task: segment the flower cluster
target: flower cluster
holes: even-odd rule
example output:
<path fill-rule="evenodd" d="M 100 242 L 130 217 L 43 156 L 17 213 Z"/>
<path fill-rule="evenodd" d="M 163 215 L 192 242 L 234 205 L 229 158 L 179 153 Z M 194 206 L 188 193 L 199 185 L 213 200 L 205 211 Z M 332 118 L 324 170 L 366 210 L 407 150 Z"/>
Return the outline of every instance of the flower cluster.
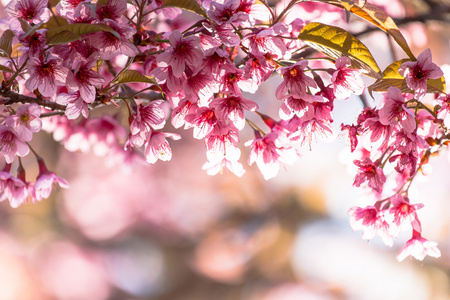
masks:
<path fill-rule="evenodd" d="M 404 93 L 397 87 L 389 87 L 386 95 L 379 108 L 366 108 L 359 116 L 356 125 L 342 125 L 342 129 L 347 129 L 353 144 L 352 151 L 356 151 L 360 158 L 353 162 L 358 168 L 353 185 L 357 187 L 365 185 L 375 194 L 376 202 L 372 205 L 364 208 L 356 207 L 351 208 L 348 213 L 351 219 L 350 223 L 353 229 L 363 231 L 362 239 L 372 239 L 376 234 L 380 236 L 387 245 L 392 246 L 394 238 L 404 229 L 412 229 L 412 237 L 398 255 L 398 259 L 402 260 L 409 255 L 421 260 L 427 255 L 439 257 L 440 253 L 435 244 L 421 237 L 422 228 L 416 211 L 424 206 L 420 203 L 411 204 L 408 197 L 408 191 L 414 178 L 417 174 L 428 161 L 428 157 L 447 142 L 447 128 L 442 125 L 444 120 L 439 117 L 442 108 L 436 105 L 434 109 L 428 108 L 421 100 L 427 87 L 427 80 L 441 78 L 443 73 L 431 60 L 431 53 L 428 49 L 420 54 L 416 62 L 404 62 L 398 70 L 405 76 L 409 92 Z M 393 166 L 395 182 L 394 188 L 390 187 L 388 191 L 384 188 L 387 181 L 385 170 L 389 170 L 389 165 Z"/>
<path fill-rule="evenodd" d="M 3 112 L 0 119 L 0 151 L 6 162 L 0 182 L 1 200 L 8 199 L 15 208 L 28 199 L 41 200 L 49 196 L 53 182 L 66 189 L 68 182 L 48 171 L 42 159 L 30 145 L 34 134 L 42 129 L 48 132 L 69 151 L 86 151 L 92 148 L 97 155 L 115 157 L 111 161 L 131 162 L 142 159 L 152 164 L 159 160 L 171 160 L 172 152 L 168 138 L 175 141 L 182 137 L 167 125 L 192 131 L 193 139 L 204 140 L 206 159 L 203 168 L 211 175 L 229 171 L 240 177 L 246 172 L 241 160 L 240 132 L 250 129 L 255 137 L 241 144 L 247 147 L 249 165 L 256 164 L 265 179 L 275 178 L 281 166 L 295 162 L 300 157 L 300 150 L 317 139 L 335 135 L 332 125 L 334 103 L 365 92 L 365 84 L 360 75 L 367 74 L 383 82 L 384 78 L 367 49 L 360 47 L 363 54 L 359 55 L 332 42 L 332 37 L 320 44 L 308 34 L 322 28 L 345 35 L 357 45 L 363 44 L 345 30 L 299 18 L 284 23 L 284 17 L 298 1 L 292 1 L 280 12 L 263 1 L 247 0 L 201 1 L 182 1 L 178 4 L 164 5 L 164 1 L 142 0 L 109 0 L 92 2 L 88 0 L 61 0 L 54 8 L 47 0 L 12 0 L 5 9 L 8 26 L 1 39 L 3 81 L 0 91 Z M 354 184 L 358 187 L 367 185 L 379 199 L 372 207 L 350 209 L 352 228 L 363 230 L 363 238 L 370 238 L 378 233 L 388 245 L 406 223 L 411 223 L 414 232 L 412 245 L 424 244 L 417 212 L 421 204 L 410 204 L 407 196 L 409 185 L 431 153 L 447 143 L 449 97 L 445 95 L 438 98 L 441 104 L 433 109 L 421 102 L 429 90 L 429 80 L 440 80 L 442 72 L 431 60 L 431 52 L 427 49 L 416 59 L 410 53 L 410 59 L 398 62 L 396 71 L 403 85 L 375 90 L 385 94 L 385 99 L 379 108 L 364 108 L 355 125 L 342 125 L 342 130 L 347 130 L 351 140 L 351 149 L 361 156 L 354 161 L 358 169 Z M 279 83 L 274 94 L 279 103 L 279 121 L 262 112 L 265 103 L 248 99 L 270 76 L 279 76 Z M 35 155 L 41 172 L 35 183 L 26 181 L 21 159 L 30 153 Z M 386 198 L 383 193 L 386 180 L 385 167 L 388 163 L 393 165 L 397 174 L 397 189 Z M 104 105 L 116 110 L 115 114 L 92 117 L 89 112 Z M 181 17 L 182 9 L 192 10 L 200 16 L 190 23 Z M 17 157 L 19 164 L 16 178 L 9 172 Z M 435 255 L 439 252 L 428 244 L 424 254 Z M 311 57 L 311 48 L 330 56 Z M 380 9 L 368 5 L 359 9 L 372 10 L 383 15 Z M 410 253 L 422 259 L 414 250 L 404 250 L 400 257 Z M 22 46 L 12 51 L 12 40 Z M 175 17 L 183 20 L 176 26 Z M 339 1 L 329 1 L 340 7 Z"/>

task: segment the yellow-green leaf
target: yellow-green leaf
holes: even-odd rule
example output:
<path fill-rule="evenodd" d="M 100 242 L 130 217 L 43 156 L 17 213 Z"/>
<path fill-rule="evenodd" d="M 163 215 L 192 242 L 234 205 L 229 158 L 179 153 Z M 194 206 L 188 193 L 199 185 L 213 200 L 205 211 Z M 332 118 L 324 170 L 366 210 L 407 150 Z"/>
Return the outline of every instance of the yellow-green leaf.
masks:
<path fill-rule="evenodd" d="M 19 21 L 21 25 L 21 27 L 24 32 L 24 33 L 20 35 L 20 39 L 24 39 L 29 36 L 32 35 L 41 27 L 42 23 L 39 23 L 33 26 L 29 25 L 28 22 L 21 18 L 17 18 Z"/>
<path fill-rule="evenodd" d="M 175 7 L 190 11 L 198 14 L 206 18 L 207 16 L 206 12 L 203 9 L 198 3 L 196 0 L 163 0 L 163 7 Z"/>
<path fill-rule="evenodd" d="M 66 18 L 62 18 L 64 17 L 53 15 L 49 20 L 49 21 L 41 25 L 40 29 L 48 29 L 57 27 L 67 25 L 69 24 Z"/>
<path fill-rule="evenodd" d="M 441 76 L 443 77 L 437 79 L 433 79 L 427 80 L 427 90 L 428 92 L 441 93 L 445 93 L 446 89 L 446 84 L 444 76 Z"/>
<path fill-rule="evenodd" d="M 139 71 L 133 70 L 126 70 L 118 76 L 117 81 L 118 84 L 136 82 L 136 83 L 140 82 L 144 83 L 157 84 L 153 77 L 142 75 Z"/>
<path fill-rule="evenodd" d="M 317 1 L 330 4 L 345 9 L 347 14 L 350 12 L 362 18 L 376 26 L 391 35 L 397 43 L 413 61 L 415 57 L 410 49 L 405 39 L 396 25 L 392 18 L 388 15 L 380 8 L 367 2 L 366 0 L 313 0 Z"/>
<path fill-rule="evenodd" d="M 98 59 L 95 66 L 92 69 L 97 72 L 99 72 L 101 67 L 102 67 L 104 61 L 102 60 L 104 59 Z"/>
<path fill-rule="evenodd" d="M 396 61 L 390 64 L 383 72 L 383 78 L 377 80 L 375 83 L 368 87 L 369 92 L 372 96 L 372 91 L 381 92 L 387 92 L 388 88 L 392 86 L 398 87 L 402 92 L 407 93 L 414 93 L 407 85 L 405 78 L 399 74 L 399 69 L 402 64 L 407 61 L 412 61 L 409 59 L 401 59 L 403 60 Z M 427 92 L 445 92 L 445 81 L 444 77 L 437 79 L 433 79 L 427 80 Z"/>
<path fill-rule="evenodd" d="M 308 24 L 304 27 L 299 35 L 299 38 L 312 48 L 325 54 L 334 59 L 344 56 L 350 57 L 351 63 L 351 67 L 357 69 L 362 69 L 367 71 L 369 76 L 380 78 L 380 70 L 369 50 L 364 44 L 348 32 L 341 28 L 315 22 Z"/>
<path fill-rule="evenodd" d="M 69 43 L 77 40 L 80 39 L 80 36 L 76 34 L 66 30 L 52 36 L 48 39 L 47 40 L 47 44 L 50 45 L 60 45 Z"/>
<path fill-rule="evenodd" d="M 46 36 L 47 42 L 51 40 L 52 37 L 65 31 L 67 31 L 79 36 L 86 34 L 103 31 L 105 32 L 109 32 L 120 38 L 119 34 L 106 24 L 92 24 L 78 23 L 73 24 L 69 24 L 52 28 L 47 30 Z"/>
<path fill-rule="evenodd" d="M 14 32 L 9 29 L 8 29 L 4 31 L 0 39 L 0 56 L 4 56 L 3 57 L 7 56 L 11 56 L 12 50 L 12 43 L 14 36 Z"/>
<path fill-rule="evenodd" d="M 14 71 L 7 67 L 2 65 L 0 65 L 0 71 L 7 71 L 5 72 L 13 73 Z"/>
<path fill-rule="evenodd" d="M 415 60 L 415 56 L 411 51 L 405 39 L 396 25 L 392 18 L 387 15 L 382 9 L 374 5 L 367 3 L 364 7 L 360 7 L 356 5 L 353 5 L 350 10 L 351 12 L 368 21 L 389 34 L 405 52 L 411 59 Z"/>

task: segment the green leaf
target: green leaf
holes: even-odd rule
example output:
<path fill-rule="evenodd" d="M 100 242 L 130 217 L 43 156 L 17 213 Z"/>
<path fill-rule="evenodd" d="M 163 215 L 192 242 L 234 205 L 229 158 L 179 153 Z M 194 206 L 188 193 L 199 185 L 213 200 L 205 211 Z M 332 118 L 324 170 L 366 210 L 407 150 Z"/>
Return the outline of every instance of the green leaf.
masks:
<path fill-rule="evenodd" d="M 377 80 L 375 83 L 368 87 L 368 90 L 371 95 L 373 91 L 380 92 L 387 92 L 388 88 L 392 86 L 398 87 L 402 92 L 407 93 L 414 93 L 407 85 L 405 78 L 399 74 L 399 69 L 402 64 L 407 61 L 412 61 L 409 59 L 401 59 L 403 60 L 396 61 L 390 64 L 383 72 L 383 78 Z M 445 81 L 444 77 L 437 79 L 433 79 L 427 80 L 427 91 L 432 93 L 436 92 L 445 92 Z"/>
<path fill-rule="evenodd" d="M 161 7 L 175 7 L 190 11 L 198 14 L 206 18 L 207 18 L 207 14 L 206 13 L 203 9 L 197 2 L 196 0 L 163 0 L 163 6 Z"/>
<path fill-rule="evenodd" d="M 12 43 L 14 36 L 14 32 L 9 29 L 8 29 L 4 31 L 0 39 L 0 51 L 1 49 L 0 56 L 6 57 L 4 56 L 11 56 L 12 50 Z"/>
<path fill-rule="evenodd" d="M 349 11 L 350 12 L 362 18 L 376 26 L 392 36 L 397 43 L 413 61 L 415 57 L 410 49 L 405 38 L 403 36 L 398 28 L 392 18 L 388 15 L 380 8 L 367 2 L 366 0 L 313 0 L 317 1 L 330 4 L 345 9 L 347 15 Z"/>
<path fill-rule="evenodd" d="M 349 57 L 351 61 L 351 67 L 357 69 L 362 69 L 368 71 L 368 75 L 376 78 L 380 78 L 380 70 L 376 62 L 367 47 L 350 33 L 341 28 L 315 22 L 308 24 L 304 27 L 299 35 L 299 39 L 303 40 L 306 44 L 315 49 L 334 59 L 344 56 Z"/>
<path fill-rule="evenodd" d="M 367 3 L 364 7 L 353 5 L 350 10 L 351 12 L 368 21 L 389 34 L 405 52 L 411 59 L 415 60 L 415 56 L 410 49 L 405 38 L 403 36 L 398 28 L 392 18 L 387 15 L 382 9 L 372 4 Z"/>
<path fill-rule="evenodd" d="M 69 24 L 66 18 L 62 18 L 64 17 L 53 15 L 49 20 L 49 21 L 41 25 L 40 29 L 48 29 L 57 27 L 67 25 Z"/>
<path fill-rule="evenodd" d="M 80 36 L 91 33 L 104 31 L 105 32 L 109 32 L 113 34 L 117 37 L 120 38 L 119 34 L 106 24 L 92 24 L 78 23 L 73 24 L 69 24 L 48 29 L 46 36 L 47 43 L 51 40 L 51 38 L 63 32 L 67 31 L 72 33 L 75 35 Z"/>
<path fill-rule="evenodd" d="M 24 32 L 24 33 L 20 35 L 20 39 L 24 39 L 29 36 L 32 35 L 41 27 L 42 23 L 39 23 L 35 25 L 32 27 L 29 25 L 27 21 L 21 18 L 17 18 L 19 21 L 21 25 L 21 27 Z"/>
<path fill-rule="evenodd" d="M 0 66 L 0 71 L 3 71 L 7 72 L 12 73 L 15 72 L 11 69 L 5 66 L 1 65 Z"/>
<path fill-rule="evenodd" d="M 441 76 L 443 77 L 437 79 L 433 79 L 427 80 L 427 90 L 428 92 L 437 93 L 445 93 L 446 89 L 446 84 L 444 76 Z"/>
<path fill-rule="evenodd" d="M 67 44 L 71 42 L 75 41 L 81 38 L 82 37 L 78 35 L 69 31 L 66 30 L 54 35 L 48 39 L 47 40 L 47 44 L 50 45 L 58 45 Z"/>
<path fill-rule="evenodd" d="M 133 70 L 126 70 L 119 75 L 117 79 L 117 83 L 119 84 L 135 82 L 135 83 L 140 82 L 144 83 L 157 84 L 153 77 L 142 75 L 139 71 Z"/>

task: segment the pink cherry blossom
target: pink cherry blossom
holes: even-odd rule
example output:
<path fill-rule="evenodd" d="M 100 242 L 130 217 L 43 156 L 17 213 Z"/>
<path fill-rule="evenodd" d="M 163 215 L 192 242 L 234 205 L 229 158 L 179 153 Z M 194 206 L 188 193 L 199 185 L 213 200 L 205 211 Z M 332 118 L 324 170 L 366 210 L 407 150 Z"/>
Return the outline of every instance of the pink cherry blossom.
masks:
<path fill-rule="evenodd" d="M 111 0 L 101 4 L 97 3 L 95 10 L 97 16 L 99 20 L 103 20 L 107 19 L 116 21 L 120 21 L 120 20 L 123 15 L 127 10 L 127 1 L 125 0 Z"/>
<path fill-rule="evenodd" d="M 225 171 L 223 170 L 228 170 L 237 176 L 240 177 L 245 173 L 245 170 L 241 163 L 237 161 L 231 161 L 224 157 L 221 161 L 217 162 L 207 162 L 203 165 L 202 169 L 206 171 L 208 175 L 214 175 L 221 174 Z"/>
<path fill-rule="evenodd" d="M 415 230 L 419 232 L 422 231 L 420 222 L 417 215 L 416 211 L 424 206 L 423 204 L 410 204 L 408 198 L 398 194 L 396 194 L 390 198 L 391 204 L 391 208 L 389 209 L 389 213 L 393 218 L 390 228 L 391 232 L 394 236 L 397 236 L 401 230 L 410 226 Z"/>
<path fill-rule="evenodd" d="M 230 60 L 229 53 L 219 48 L 211 54 L 206 56 L 203 62 L 201 69 L 205 72 L 209 73 L 216 81 L 220 80 L 224 73 L 234 72 L 236 68 L 232 61 Z"/>
<path fill-rule="evenodd" d="M 281 120 L 290 120 L 295 114 L 301 121 L 306 121 L 310 120 L 314 118 L 315 112 L 313 104 L 298 97 L 298 96 L 294 97 L 290 96 L 291 97 L 286 98 L 280 108 L 279 113 Z"/>
<path fill-rule="evenodd" d="M 442 96 L 437 99 L 439 102 L 441 107 L 440 108 L 437 112 L 437 117 L 442 120 L 443 120 L 444 125 L 448 128 L 450 127 L 450 94 L 449 94 Z"/>
<path fill-rule="evenodd" d="M 41 109 L 38 104 L 32 103 L 34 104 L 26 104 L 21 106 L 16 110 L 16 114 L 9 117 L 5 120 L 6 125 L 14 128 L 18 136 L 24 141 L 31 141 L 34 133 L 40 132 L 42 126 L 42 122 L 39 118 L 41 113 Z"/>
<path fill-rule="evenodd" d="M 337 59 L 335 63 L 336 70 L 333 74 L 331 80 L 333 84 L 333 91 L 336 97 L 336 98 L 345 100 L 349 98 L 351 94 L 361 95 L 365 89 L 365 85 L 360 75 L 363 73 L 359 70 L 348 68 L 351 64 L 350 58 L 344 56 Z"/>
<path fill-rule="evenodd" d="M 0 153 L 4 156 L 7 163 L 12 163 L 16 156 L 25 157 L 29 152 L 29 148 L 27 144 L 22 140 L 12 128 L 4 125 L 0 124 Z"/>
<path fill-rule="evenodd" d="M 413 176 L 416 171 L 419 158 L 416 152 L 412 151 L 410 152 L 400 152 L 400 154 L 394 155 L 389 158 L 389 162 L 393 162 L 397 161 L 397 166 L 396 164 L 395 170 L 399 173 L 405 173 L 409 175 L 409 176 Z"/>
<path fill-rule="evenodd" d="M 385 244 L 389 246 L 393 246 L 393 238 L 389 231 L 389 225 L 386 221 L 384 215 L 384 211 L 379 211 L 376 207 L 372 206 L 368 206 L 364 208 L 358 207 L 353 207 L 349 209 L 348 213 L 350 217 L 350 225 L 353 231 L 362 230 L 362 239 L 366 240 L 370 240 L 376 235 L 380 236 Z"/>
<path fill-rule="evenodd" d="M 139 52 L 135 45 L 131 43 L 130 39 L 137 31 L 133 28 L 116 22 L 112 20 L 106 20 L 106 24 L 113 29 L 115 33 L 103 31 L 99 32 L 95 32 L 91 37 L 91 43 L 98 49 L 100 53 L 100 57 L 105 60 L 111 59 L 119 53 L 125 55 L 129 57 L 135 57 Z"/>
<path fill-rule="evenodd" d="M 89 113 L 88 104 L 80 95 L 80 91 L 77 91 L 73 93 L 60 93 L 56 98 L 56 102 L 59 104 L 66 105 L 65 114 L 68 119 L 74 119 L 78 118 L 81 114 L 84 118 L 88 118 Z"/>
<path fill-rule="evenodd" d="M 246 76 L 252 79 L 255 85 L 260 85 L 261 83 L 266 81 L 270 77 L 274 70 L 273 66 L 269 65 L 264 57 L 253 57 L 247 61 L 244 70 Z"/>
<path fill-rule="evenodd" d="M 441 256 L 441 252 L 437 247 L 437 243 L 428 240 L 422 237 L 420 233 L 414 230 L 413 231 L 413 237 L 407 241 L 405 245 L 400 251 L 397 256 L 397 260 L 400 261 L 404 260 L 408 256 L 413 257 L 421 261 L 427 256 L 435 257 L 437 258 Z"/>
<path fill-rule="evenodd" d="M 386 182 L 386 178 L 383 172 L 383 170 L 378 162 L 375 163 L 370 160 L 371 159 L 366 157 L 363 161 L 355 160 L 354 163 L 359 168 L 353 184 L 354 186 L 359 187 L 362 183 L 367 182 L 369 187 L 376 191 L 380 193 L 382 191 L 384 183 Z"/>
<path fill-rule="evenodd" d="M 414 114 L 411 110 L 406 107 L 405 98 L 404 98 L 400 89 L 393 86 L 388 89 L 387 98 L 384 104 L 379 111 L 379 118 L 380 122 L 384 125 L 395 125 L 400 124 L 405 131 L 412 132 L 416 129 L 416 122 Z"/>
<path fill-rule="evenodd" d="M 206 149 L 206 153 L 208 161 L 214 164 L 220 162 L 222 162 L 224 158 L 228 161 L 238 161 L 240 157 L 241 153 L 240 149 L 236 145 L 239 141 L 238 131 L 237 133 L 229 124 L 228 126 L 218 127 L 204 139 Z"/>
<path fill-rule="evenodd" d="M 87 2 L 89 1 L 81 0 L 60 0 L 57 5 L 56 8 L 57 12 L 62 15 L 66 15 L 74 12 L 77 7 L 78 7 L 80 3 Z"/>
<path fill-rule="evenodd" d="M 165 161 L 171 160 L 172 156 L 172 151 L 168 142 L 166 139 L 168 137 L 174 140 L 178 140 L 182 137 L 180 135 L 173 133 L 168 133 L 153 131 L 148 134 L 147 139 L 145 143 L 145 155 L 147 162 L 153 164 L 159 159 Z"/>
<path fill-rule="evenodd" d="M 421 53 L 417 58 L 417 61 L 413 62 L 411 61 L 405 62 L 400 66 L 399 71 L 400 75 L 404 76 L 408 87 L 412 89 L 416 95 L 417 99 L 421 99 L 425 95 L 427 91 L 427 80 L 432 79 L 437 79 L 443 77 L 443 72 L 437 65 L 432 62 L 432 57 L 431 50 L 428 48 Z"/>
<path fill-rule="evenodd" d="M 38 159 L 39 169 L 39 174 L 36 179 L 36 181 L 33 188 L 32 187 L 33 200 L 40 201 L 49 197 L 51 193 L 54 186 L 62 188 L 69 188 L 69 183 L 65 179 L 58 176 L 55 173 L 48 171 L 47 167 L 42 159 Z"/>
<path fill-rule="evenodd" d="M 358 118 L 358 123 L 361 126 L 360 130 L 362 135 L 367 138 L 364 146 L 370 149 L 379 149 L 383 152 L 395 128 L 389 124 L 385 124 L 385 125 L 380 122 L 379 111 L 374 108 L 365 108 L 361 113 Z"/>
<path fill-rule="evenodd" d="M 228 23 L 232 23 L 232 22 L 237 20 L 238 16 L 236 15 L 236 11 L 240 5 L 240 0 L 225 0 L 223 4 L 216 2 L 211 2 L 208 14 L 213 21 L 218 24 Z"/>
<path fill-rule="evenodd" d="M 316 82 L 303 71 L 308 66 L 308 61 L 304 60 L 300 60 L 291 66 L 279 68 L 277 71 L 283 76 L 283 82 L 277 87 L 276 92 L 276 97 L 280 100 L 282 100 L 288 96 L 296 96 L 308 101 L 308 97 L 313 97 L 310 95 L 308 96 L 306 92 L 308 87 L 317 87 Z"/>
<path fill-rule="evenodd" d="M 216 98 L 211 104 L 215 109 L 216 116 L 220 119 L 224 120 L 228 119 L 238 130 L 242 130 L 245 125 L 245 121 L 244 110 L 253 111 L 258 110 L 258 105 L 253 101 L 244 98 L 240 96 L 230 96 L 225 98 Z"/>
<path fill-rule="evenodd" d="M 185 128 L 189 128 L 192 124 L 191 122 L 191 118 L 190 116 L 188 122 L 185 121 L 186 116 L 191 115 L 195 115 L 198 108 L 197 104 L 193 103 L 186 99 L 184 99 L 172 110 L 171 121 L 172 124 L 175 128 L 179 128 L 185 125 Z"/>
<path fill-rule="evenodd" d="M 44 50 L 46 43 L 45 35 L 46 35 L 47 30 L 45 29 L 40 29 L 42 30 L 37 30 L 35 33 L 26 35 L 27 36 L 23 37 L 26 33 L 20 35 L 19 37 L 20 43 L 24 46 L 22 51 L 27 54 L 31 57 L 37 56 Z M 24 57 L 25 58 L 20 58 L 21 61 L 26 58 Z"/>
<path fill-rule="evenodd" d="M 85 103 L 91 103 L 95 100 L 96 96 L 96 87 L 100 87 L 101 85 L 105 84 L 105 79 L 100 75 L 96 72 L 91 69 L 96 65 L 97 61 L 96 57 L 92 58 L 86 60 L 82 60 L 76 59 L 73 64 L 73 71 L 69 71 L 66 80 L 66 85 L 69 92 L 74 92 L 79 91 L 81 97 Z"/>
<path fill-rule="evenodd" d="M 300 141 L 301 145 L 307 144 L 311 145 L 312 142 L 318 140 L 318 138 L 327 140 L 325 139 L 332 137 L 334 133 L 334 131 L 330 122 L 326 120 L 314 118 L 303 122 L 300 118 L 295 119 L 294 115 L 295 122 L 293 123 L 300 121 L 296 130 L 293 130 L 293 133 L 288 137 L 293 141 Z"/>
<path fill-rule="evenodd" d="M 0 201 L 4 201 L 4 200 L 8 199 L 11 207 L 16 208 L 23 204 L 28 199 L 29 195 L 28 189 L 28 185 L 22 180 L 13 176 L 10 172 L 11 164 L 6 164 L 4 169 L 0 173 Z"/>
<path fill-rule="evenodd" d="M 191 68 L 189 69 L 194 70 L 201 64 L 203 57 L 203 52 L 199 49 L 198 45 L 200 44 L 200 38 L 196 36 L 191 36 L 184 38 L 178 30 L 174 30 L 169 37 L 169 42 L 172 45 L 157 57 L 157 62 L 167 65 L 171 66 L 173 73 L 175 77 L 180 77 L 186 69 L 186 67 Z"/>
<path fill-rule="evenodd" d="M 254 93 L 259 88 L 252 79 L 246 77 L 243 70 L 239 69 L 235 69 L 233 72 L 229 72 L 225 73 L 221 79 L 219 88 L 221 93 L 227 93 L 237 95 L 241 95 L 243 90 L 250 93 Z"/>
<path fill-rule="evenodd" d="M 50 10 L 47 8 L 48 4 L 48 0 L 11 0 L 6 6 L 4 10 L 6 15 L 10 17 L 22 18 L 30 23 L 34 24 L 43 23 L 47 22 L 50 18 Z"/>
<path fill-rule="evenodd" d="M 233 25 L 228 23 L 218 24 L 214 24 L 207 22 L 203 22 L 202 24 L 204 28 L 212 34 L 213 38 L 220 42 L 228 47 L 235 47 L 241 44 L 241 40 L 239 36 L 235 31 Z"/>
<path fill-rule="evenodd" d="M 358 134 L 358 130 L 359 126 L 351 125 L 347 125 L 341 124 L 341 131 L 347 130 L 348 131 L 348 135 L 350 142 L 350 149 L 352 153 L 356 148 L 358 144 L 358 140 L 357 136 Z"/>
<path fill-rule="evenodd" d="M 160 84 L 166 84 L 168 90 L 172 93 L 176 93 L 182 90 L 183 86 L 187 80 L 187 76 L 183 73 L 179 76 L 178 77 L 174 75 L 173 69 L 170 65 L 166 67 L 159 67 L 154 69 L 151 73 L 156 78 Z"/>
<path fill-rule="evenodd" d="M 57 86 L 65 86 L 66 78 L 68 73 L 68 69 L 62 66 L 60 58 L 52 54 L 45 57 L 32 57 L 28 60 L 27 67 L 30 76 L 25 83 L 26 88 L 30 91 L 34 91 L 36 88 L 45 97 L 50 97 L 54 96 Z"/>
<path fill-rule="evenodd" d="M 249 49 L 250 53 L 255 56 L 263 56 L 268 53 L 273 56 L 277 58 L 284 58 L 287 51 L 286 45 L 285 45 L 280 37 L 276 37 L 277 33 L 276 34 L 274 28 L 268 28 L 266 29 L 258 29 L 254 31 L 254 33 L 248 35 L 242 40 L 242 44 Z"/>
<path fill-rule="evenodd" d="M 163 100 L 155 100 L 146 105 L 139 104 L 136 109 L 136 113 L 133 114 L 131 123 L 130 124 L 130 134 L 135 137 L 132 144 L 137 147 L 142 146 L 145 140 L 146 135 L 153 129 L 155 130 L 162 129 L 165 124 L 165 114 L 161 107 Z"/>
<path fill-rule="evenodd" d="M 191 102 L 198 102 L 198 106 L 208 106 L 212 99 L 213 99 L 214 93 L 218 92 L 218 85 L 211 75 L 204 72 L 200 72 L 195 75 L 189 76 L 183 85 L 183 89 L 185 93 L 185 95 L 191 99 Z"/>
<path fill-rule="evenodd" d="M 185 119 L 189 127 L 187 128 L 194 127 L 193 136 L 197 139 L 202 139 L 208 135 L 214 128 L 219 121 L 218 120 L 214 109 L 206 107 L 200 107 L 194 114 L 190 114 L 185 117 Z"/>
<path fill-rule="evenodd" d="M 281 165 L 288 164 L 292 164 L 298 157 L 294 148 L 290 147 L 284 147 L 279 138 L 281 134 L 275 131 L 267 134 L 263 137 L 257 132 L 255 132 L 255 139 L 246 142 L 244 146 L 250 146 L 251 149 L 247 164 L 252 165 L 255 161 L 265 180 L 271 179 L 277 175 Z"/>

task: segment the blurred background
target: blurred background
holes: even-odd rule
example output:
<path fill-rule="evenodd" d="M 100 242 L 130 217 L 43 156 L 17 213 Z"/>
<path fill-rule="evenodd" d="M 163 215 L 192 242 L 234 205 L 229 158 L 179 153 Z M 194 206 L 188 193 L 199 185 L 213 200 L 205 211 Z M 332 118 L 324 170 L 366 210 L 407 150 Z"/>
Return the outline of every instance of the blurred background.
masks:
<path fill-rule="evenodd" d="M 210 177 L 201 168 L 206 159 L 203 142 L 192 139 L 192 130 L 179 132 L 184 138 L 171 144 L 174 153 L 171 162 L 158 162 L 154 165 L 136 165 L 132 168 L 108 167 L 108 161 L 91 153 L 74 153 L 66 151 L 45 132 L 38 133 L 32 144 L 44 158 L 49 168 L 70 182 L 71 189 L 54 191 L 50 198 L 34 205 L 25 205 L 13 210 L 7 202 L 0 203 L 0 300 L 80 299 L 231 300 L 333 300 L 342 299 L 439 300 L 450 299 L 450 168 L 448 151 L 432 159 L 426 176 L 417 177 L 411 190 L 411 202 L 426 204 L 419 212 L 426 238 L 437 242 L 442 254 L 441 258 L 426 258 L 423 262 L 407 259 L 400 263 L 396 259 L 396 254 L 410 236 L 408 232 L 396 239 L 393 247 L 389 248 L 377 237 L 368 242 L 361 239 L 361 232 L 353 232 L 348 224 L 347 210 L 354 205 L 364 206 L 368 203 L 365 191 L 352 187 L 354 172 L 348 164 L 352 161 L 345 136 L 338 134 L 334 139 L 312 143 L 296 164 L 282 169 L 275 179 L 266 182 L 255 166 L 247 166 L 248 149 L 243 148 L 241 160 L 247 171 L 241 179 L 228 173 Z M 414 53 L 418 55 L 426 48 L 431 48 L 434 62 L 441 65 L 450 63 L 450 5 L 446 0 L 368 1 L 381 6 L 397 20 Z M 406 57 L 400 50 L 391 51 L 389 40 L 383 32 L 369 30 L 361 38 L 371 51 L 383 70 L 392 60 Z M 261 87 L 255 95 L 245 95 L 260 104 L 262 112 L 276 117 L 281 102 L 275 100 L 275 89 L 280 80 L 274 77 Z M 322 22 L 342 20 L 342 11 L 328 6 L 320 6 L 319 12 L 310 4 L 299 4 L 290 15 L 310 17 Z M 355 97 L 344 101 L 336 101 L 334 113 L 336 130 L 343 123 L 353 123 L 362 107 L 361 100 Z M 34 161 L 26 167 L 28 180 L 34 179 L 38 172 Z M 352 30 L 357 33 L 367 29 L 356 19 L 352 19 Z M 252 131 L 243 131 L 241 142 L 252 139 Z M 368 99 L 373 106 L 377 101 Z"/>

